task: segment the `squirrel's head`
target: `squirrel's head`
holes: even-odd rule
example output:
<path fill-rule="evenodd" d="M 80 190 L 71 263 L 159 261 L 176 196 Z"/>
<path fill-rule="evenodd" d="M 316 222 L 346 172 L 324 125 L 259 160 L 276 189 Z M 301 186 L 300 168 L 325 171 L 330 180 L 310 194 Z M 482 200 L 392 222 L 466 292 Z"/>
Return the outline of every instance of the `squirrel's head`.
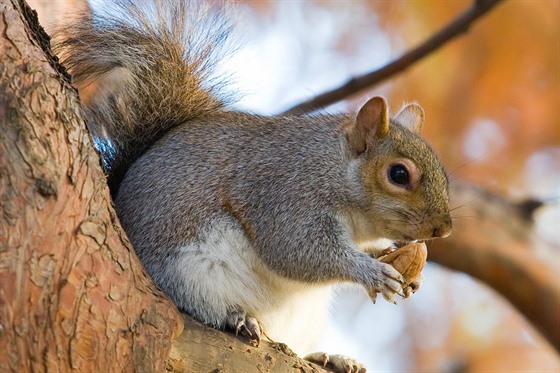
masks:
<path fill-rule="evenodd" d="M 385 99 L 381 97 L 374 97 L 364 104 L 354 121 L 346 127 L 346 131 L 349 147 L 356 157 L 361 159 L 360 177 L 364 186 L 365 198 L 362 214 L 365 218 L 373 236 L 388 238 L 397 241 L 423 240 L 449 236 L 452 224 L 449 209 L 448 182 L 446 174 L 437 156 L 430 147 L 418 134 L 424 121 L 424 111 L 418 104 L 408 104 L 395 117 L 390 117 Z"/>

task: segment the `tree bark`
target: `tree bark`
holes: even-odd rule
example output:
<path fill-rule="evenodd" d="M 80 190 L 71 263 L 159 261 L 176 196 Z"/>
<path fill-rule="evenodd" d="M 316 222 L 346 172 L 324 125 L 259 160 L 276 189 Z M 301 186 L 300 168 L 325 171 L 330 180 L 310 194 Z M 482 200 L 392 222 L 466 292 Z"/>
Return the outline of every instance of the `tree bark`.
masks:
<path fill-rule="evenodd" d="M 185 315 L 185 327 L 183 333 L 174 341 L 169 360 L 168 369 L 174 373 L 209 372 L 233 373 L 240 372 L 279 372 L 312 373 L 330 372 L 329 368 L 324 369 L 307 361 L 301 359 L 290 350 L 284 343 L 272 343 L 263 339 L 258 347 L 251 345 L 232 334 L 216 330 L 205 326 Z"/>
<path fill-rule="evenodd" d="M 182 322 L 174 306 L 146 275 L 119 224 L 111 205 L 109 193 L 99 160 L 80 115 L 77 94 L 69 82 L 69 77 L 50 52 L 49 39 L 37 22 L 36 14 L 22 2 L 2 0 L 0 4 L 0 48 L 2 55 L 0 62 L 0 261 L 0 372 L 49 371 L 142 371 L 151 372 L 164 370 L 172 339 L 181 332 Z"/>

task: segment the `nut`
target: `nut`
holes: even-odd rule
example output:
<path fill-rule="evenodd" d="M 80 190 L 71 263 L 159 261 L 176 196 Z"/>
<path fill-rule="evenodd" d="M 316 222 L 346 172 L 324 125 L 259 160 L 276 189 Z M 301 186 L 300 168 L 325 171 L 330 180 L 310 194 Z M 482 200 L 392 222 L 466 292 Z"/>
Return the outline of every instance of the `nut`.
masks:
<path fill-rule="evenodd" d="M 425 243 L 421 242 L 411 243 L 399 248 L 392 252 L 377 259 L 382 262 L 390 264 L 404 277 L 408 286 L 419 277 L 427 259 L 427 249 Z"/>

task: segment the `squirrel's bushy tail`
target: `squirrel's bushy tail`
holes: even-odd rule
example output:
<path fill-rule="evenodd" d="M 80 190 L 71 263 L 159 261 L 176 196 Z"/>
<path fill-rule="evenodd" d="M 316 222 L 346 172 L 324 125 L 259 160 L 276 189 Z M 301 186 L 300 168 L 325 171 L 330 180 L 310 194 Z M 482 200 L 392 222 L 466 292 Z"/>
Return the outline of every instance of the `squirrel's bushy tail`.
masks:
<path fill-rule="evenodd" d="M 224 84 L 213 76 L 212 67 L 227 51 L 225 46 L 230 29 L 228 17 L 223 14 L 223 9 L 210 8 L 187 0 L 144 0 L 134 3 L 129 0 L 120 0 L 111 4 L 102 11 L 84 15 L 59 29 L 55 36 L 53 45 L 62 62 L 69 70 L 84 99 L 83 107 L 86 121 L 104 158 L 104 164 L 108 172 L 110 186 L 114 188 L 118 186 L 129 164 L 172 127 L 194 118 L 219 110 L 224 104 L 218 90 Z M 89 87 L 95 87 L 91 95 L 87 95 Z"/>

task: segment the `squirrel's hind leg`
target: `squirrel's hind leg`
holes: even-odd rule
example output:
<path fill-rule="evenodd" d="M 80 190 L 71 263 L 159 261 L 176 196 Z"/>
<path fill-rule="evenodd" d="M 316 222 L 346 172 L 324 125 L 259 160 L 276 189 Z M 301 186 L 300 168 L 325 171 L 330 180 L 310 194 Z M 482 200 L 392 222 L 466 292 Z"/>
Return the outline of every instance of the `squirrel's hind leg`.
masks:
<path fill-rule="evenodd" d="M 185 243 L 176 250 L 177 254 L 167 270 L 163 286 L 176 302 L 180 309 L 207 325 L 220 329 L 228 329 L 259 344 L 262 333 L 261 325 L 255 318 L 255 310 L 263 308 L 270 299 L 270 292 L 266 284 L 254 271 L 257 259 L 249 241 L 235 220 L 224 217 L 215 220 L 202 229 L 203 233 L 195 240 Z"/>

